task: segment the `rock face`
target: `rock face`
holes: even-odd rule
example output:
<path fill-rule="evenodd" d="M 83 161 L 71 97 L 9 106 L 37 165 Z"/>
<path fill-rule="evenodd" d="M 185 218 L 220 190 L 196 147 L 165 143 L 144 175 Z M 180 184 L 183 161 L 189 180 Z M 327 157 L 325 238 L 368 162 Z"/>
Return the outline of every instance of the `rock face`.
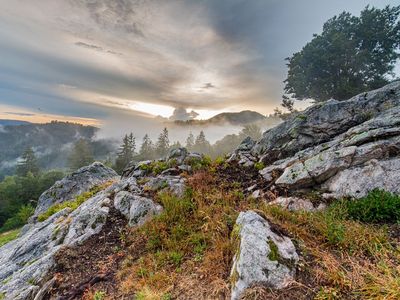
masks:
<path fill-rule="evenodd" d="M 262 160 L 272 160 L 278 157 L 274 154 L 282 147 L 282 156 L 293 155 L 274 162 L 259 172 L 267 182 L 291 191 L 308 188 L 321 188 L 327 197 L 341 197 L 345 196 L 362 197 L 375 188 L 379 188 L 399 194 L 399 178 L 396 174 L 399 170 L 400 156 L 400 82 L 396 82 L 381 89 L 357 96 L 347 101 L 331 101 L 311 107 L 304 112 L 305 120 L 290 119 L 274 129 L 277 136 L 272 136 L 270 132 L 266 132 L 263 138 L 255 146 L 252 153 L 259 151 L 266 153 Z M 291 139 L 289 133 L 284 134 L 282 130 L 292 130 L 294 127 L 298 131 L 296 138 Z M 310 138 L 304 137 L 310 132 Z M 282 143 L 285 138 L 287 143 Z M 304 148 L 308 145 L 312 147 Z"/>
<path fill-rule="evenodd" d="M 241 212 L 237 220 L 233 234 L 233 238 L 239 241 L 239 246 L 235 255 L 231 272 L 232 291 L 231 300 L 239 299 L 242 293 L 248 288 L 256 284 L 278 289 L 286 287 L 290 282 L 295 274 L 295 266 L 299 259 L 295 247 L 289 238 L 273 231 L 270 225 L 266 220 L 256 213 L 251 210 L 246 212 Z"/>
<path fill-rule="evenodd" d="M 33 299 L 44 283 L 44 279 L 53 265 L 56 252 L 62 247 L 80 245 L 92 236 L 100 233 L 109 215 L 112 205 L 128 219 L 131 226 L 140 225 L 162 210 L 161 206 L 157 205 L 150 199 L 142 196 L 143 190 L 137 183 L 136 178 L 130 177 L 120 180 L 115 179 L 112 185 L 90 198 L 73 211 L 68 208 L 63 209 L 42 222 L 30 223 L 23 228 L 20 237 L 0 248 L 0 294 L 11 300 Z M 42 211 L 52 203 L 57 203 L 74 198 L 81 191 L 87 191 L 93 186 L 115 178 L 115 172 L 98 163 L 96 163 L 81 169 L 60 181 L 43 194 L 41 208 L 37 211 Z"/>
<path fill-rule="evenodd" d="M 252 148 L 252 153 L 257 156 L 261 156 L 265 155 L 264 161 L 268 163 L 294 155 L 299 151 L 309 147 L 324 143 L 329 141 L 338 135 L 345 132 L 351 128 L 367 121 L 372 118 L 379 116 L 381 112 L 400 105 L 400 82 L 398 81 L 379 89 L 358 95 L 346 101 L 330 100 L 326 102 L 314 105 L 300 114 L 294 116 L 277 126 L 265 132 L 262 139 Z"/>
<path fill-rule="evenodd" d="M 93 187 L 101 184 L 112 179 L 117 178 L 118 174 L 113 170 L 98 162 L 96 162 L 88 166 L 83 167 L 57 182 L 40 196 L 35 212 L 34 217 L 46 211 L 51 206 L 56 203 L 60 203 L 69 200 L 82 193 L 89 190 Z"/>

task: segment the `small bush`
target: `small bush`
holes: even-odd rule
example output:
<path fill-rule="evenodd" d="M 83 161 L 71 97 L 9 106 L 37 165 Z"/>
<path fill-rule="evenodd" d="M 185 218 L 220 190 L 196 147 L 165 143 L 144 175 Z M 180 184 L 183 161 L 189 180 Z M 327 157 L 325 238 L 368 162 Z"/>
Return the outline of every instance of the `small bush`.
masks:
<path fill-rule="evenodd" d="M 366 197 L 356 200 L 350 201 L 346 201 L 347 211 L 349 218 L 363 222 L 370 223 L 380 223 L 384 222 L 389 223 L 396 223 L 400 222 L 400 197 L 398 196 L 382 190 L 372 190 Z"/>
<path fill-rule="evenodd" d="M 93 300 L 103 300 L 105 298 L 106 294 L 104 291 L 96 291 L 93 297 Z"/>
<path fill-rule="evenodd" d="M 263 162 L 258 162 L 254 164 L 254 168 L 258 170 L 259 171 L 265 168 L 265 166 Z"/>

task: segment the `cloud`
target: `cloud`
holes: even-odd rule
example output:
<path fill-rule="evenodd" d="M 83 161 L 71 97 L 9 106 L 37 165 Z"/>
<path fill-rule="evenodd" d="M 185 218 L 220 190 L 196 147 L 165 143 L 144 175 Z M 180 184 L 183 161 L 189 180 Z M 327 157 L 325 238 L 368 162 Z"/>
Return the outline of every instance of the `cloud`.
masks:
<path fill-rule="evenodd" d="M 326 20 L 345 9 L 357 14 L 367 3 L 363 0 L 348 1 L 344 0 L 331 1 L 309 0 L 298 1 L 256 0 L 252 1 L 238 0 L 189 0 L 185 1 L 143 0 L 29 0 L 9 1 L 1 0 L 0 17 L 0 90 L 2 103 L 34 111 L 39 107 L 47 114 L 62 115 L 111 121 L 116 121 L 122 108 L 127 110 L 129 116 L 133 104 L 137 102 L 179 108 L 176 115 L 191 119 L 195 115 L 183 109 L 190 107 L 197 111 L 238 110 L 251 109 L 266 114 L 279 104 L 286 72 L 284 58 L 299 50 L 316 33 L 320 32 L 323 24 Z M 370 0 L 371 5 L 395 4 L 395 0 Z"/>
<path fill-rule="evenodd" d="M 172 116 L 169 117 L 169 120 L 176 121 L 174 120 L 179 120 L 183 121 L 195 119 L 199 114 L 196 112 L 192 110 L 193 111 L 188 112 L 187 109 L 183 108 L 176 108 L 173 112 Z"/>
<path fill-rule="evenodd" d="M 203 89 L 211 89 L 216 87 L 211 83 L 205 83 L 204 86 L 200 87 Z"/>
<path fill-rule="evenodd" d="M 5 112 L 3 113 L 9 115 L 24 116 L 33 116 L 36 114 L 30 113 L 14 112 Z"/>

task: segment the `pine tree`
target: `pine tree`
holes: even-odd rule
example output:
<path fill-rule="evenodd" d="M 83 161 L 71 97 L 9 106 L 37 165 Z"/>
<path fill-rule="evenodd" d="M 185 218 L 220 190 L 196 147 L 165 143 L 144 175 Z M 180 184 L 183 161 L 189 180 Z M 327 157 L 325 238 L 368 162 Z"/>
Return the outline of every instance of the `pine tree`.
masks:
<path fill-rule="evenodd" d="M 68 159 L 68 163 L 71 170 L 75 170 L 87 165 L 91 164 L 94 160 L 94 159 L 91 147 L 88 142 L 84 139 L 79 139 L 74 145 L 71 153 Z"/>
<path fill-rule="evenodd" d="M 153 159 L 154 157 L 154 147 L 153 143 L 149 137 L 148 134 L 146 134 L 143 139 L 141 147 L 139 154 L 140 154 L 141 159 Z"/>
<path fill-rule="evenodd" d="M 159 157 L 162 157 L 166 155 L 170 147 L 169 136 L 169 134 L 167 128 L 164 128 L 162 132 L 159 136 L 156 146 L 156 152 Z"/>
<path fill-rule="evenodd" d="M 211 149 L 211 145 L 210 144 L 206 139 L 205 135 L 203 131 L 200 131 L 199 135 L 196 138 L 194 146 L 194 150 L 197 152 L 202 153 L 209 153 Z"/>
<path fill-rule="evenodd" d="M 38 175 L 39 171 L 38 162 L 37 164 L 37 159 L 31 147 L 27 147 L 22 156 L 22 161 L 18 163 L 17 167 L 16 172 L 18 176 L 22 176 L 24 177 L 28 175 L 28 173 L 32 173 L 34 175 Z"/>
<path fill-rule="evenodd" d="M 119 149 L 118 154 L 116 161 L 115 168 L 118 173 L 121 173 L 123 170 L 133 159 L 136 147 L 136 144 L 135 139 L 132 133 L 124 136 L 122 144 Z"/>
<path fill-rule="evenodd" d="M 186 140 L 186 148 L 190 151 L 192 151 L 194 147 L 195 141 L 195 140 L 194 136 L 192 132 L 190 132 L 188 138 Z"/>

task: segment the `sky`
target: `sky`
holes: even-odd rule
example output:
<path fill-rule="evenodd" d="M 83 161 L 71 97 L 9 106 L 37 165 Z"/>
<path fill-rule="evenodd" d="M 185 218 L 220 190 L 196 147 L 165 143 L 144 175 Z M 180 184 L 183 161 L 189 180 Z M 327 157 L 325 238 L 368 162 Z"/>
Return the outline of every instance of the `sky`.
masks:
<path fill-rule="evenodd" d="M 207 118 L 224 111 L 254 110 L 268 115 L 280 103 L 286 71 L 285 58 L 300 50 L 311 39 L 313 34 L 321 32 L 323 23 L 328 19 L 344 10 L 357 14 L 368 4 L 381 8 L 385 6 L 399 4 L 396 0 L 219 0 L 0 0 L 0 119 L 20 119 L 38 122 L 44 122 L 54 119 L 104 126 L 121 122 L 131 122 L 137 126 L 146 126 L 151 118 L 159 116 L 173 120 L 178 119 Z"/>

